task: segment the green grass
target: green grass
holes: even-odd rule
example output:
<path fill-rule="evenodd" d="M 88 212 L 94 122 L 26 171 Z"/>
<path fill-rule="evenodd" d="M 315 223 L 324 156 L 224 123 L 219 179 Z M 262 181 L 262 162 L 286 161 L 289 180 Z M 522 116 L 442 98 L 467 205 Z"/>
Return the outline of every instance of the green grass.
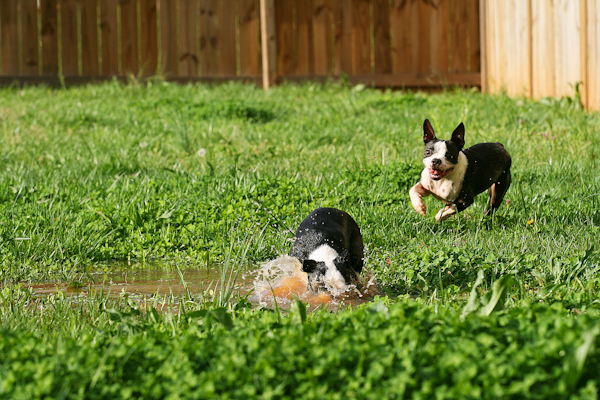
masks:
<path fill-rule="evenodd" d="M 284 85 L 268 92 L 239 84 L 208 86 L 153 82 L 125 85 L 114 83 L 56 90 L 42 87 L 0 89 L 0 278 L 0 392 L 15 397 L 154 397 L 200 395 L 243 397 L 345 397 L 346 390 L 368 399 L 387 393 L 413 398 L 451 398 L 467 392 L 479 397 L 517 396 L 540 398 L 592 395 L 598 388 L 600 316 L 598 312 L 600 255 L 597 243 L 600 230 L 600 113 L 585 113 L 573 99 L 531 101 L 451 89 L 435 94 L 346 88 L 338 85 Z M 300 304 L 292 314 L 247 309 L 245 299 L 188 295 L 170 301 L 177 314 L 140 311 L 140 302 L 127 298 L 36 298 L 18 286 L 18 282 L 86 281 L 89 272 L 117 261 L 155 262 L 192 268 L 213 264 L 222 269 L 221 285 L 228 286 L 228 277 L 288 252 L 295 227 L 318 206 L 334 206 L 348 211 L 360 225 L 366 248 L 366 266 L 373 271 L 390 299 L 332 315 L 321 311 L 304 317 Z M 410 205 L 408 190 L 418 179 L 422 165 L 422 121 L 429 118 L 439 138 L 447 138 L 460 121 L 465 123 L 467 146 L 483 141 L 501 141 L 513 157 L 513 183 L 499 212 L 492 218 L 482 216 L 487 196 L 481 194 L 471 208 L 441 224 L 433 218 L 442 203 L 427 197 L 428 216 L 419 216 Z M 312 370 L 337 371 L 322 383 Z M 50 376 L 37 389 L 37 376 Z M 129 361 L 143 368 L 131 373 Z M 216 377 L 231 370 L 222 383 Z"/>

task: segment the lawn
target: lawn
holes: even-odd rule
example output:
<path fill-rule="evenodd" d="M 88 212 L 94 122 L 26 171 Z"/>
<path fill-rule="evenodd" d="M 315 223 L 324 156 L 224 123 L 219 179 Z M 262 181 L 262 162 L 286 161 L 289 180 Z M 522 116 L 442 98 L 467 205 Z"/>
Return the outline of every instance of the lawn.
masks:
<path fill-rule="evenodd" d="M 476 90 L 449 89 L 434 94 L 406 91 L 383 91 L 332 84 L 283 85 L 267 92 L 243 84 L 179 85 L 159 81 L 129 84 L 111 83 L 64 89 L 38 87 L 0 90 L 0 397 L 13 398 L 253 398 L 455 398 L 460 397 L 595 398 L 600 387 L 600 304 L 600 251 L 596 245 L 600 231 L 600 114 L 584 112 L 575 99 L 511 99 L 504 95 L 484 95 Z M 91 273 L 129 262 L 166 268 L 211 268 L 246 271 L 288 252 L 295 228 L 308 213 L 323 205 L 348 211 L 361 227 L 366 249 L 365 266 L 374 273 L 386 296 L 355 308 L 334 313 L 323 310 L 307 313 L 303 303 L 293 303 L 290 311 L 257 309 L 240 296 L 225 299 L 198 293 L 160 298 L 109 297 L 102 293 L 75 297 L 34 295 L 25 285 L 34 282 L 88 282 Z M 427 217 L 413 211 L 407 193 L 422 171 L 422 122 L 429 118 L 439 138 L 447 139 L 460 121 L 466 125 L 466 146 L 485 141 L 501 141 L 513 157 L 513 182 L 503 205 L 493 217 L 482 217 L 487 198 L 483 193 L 470 208 L 440 224 L 434 220 L 441 203 L 426 197 Z"/>

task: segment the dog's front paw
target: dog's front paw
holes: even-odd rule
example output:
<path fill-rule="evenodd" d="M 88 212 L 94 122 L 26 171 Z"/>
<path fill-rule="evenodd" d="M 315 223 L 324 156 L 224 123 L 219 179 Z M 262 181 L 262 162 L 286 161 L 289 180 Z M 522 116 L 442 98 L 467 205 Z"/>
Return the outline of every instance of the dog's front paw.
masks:
<path fill-rule="evenodd" d="M 412 205 L 415 210 L 420 214 L 424 216 L 426 215 L 426 207 L 422 200 L 421 200 L 418 202 L 412 201 Z"/>
<path fill-rule="evenodd" d="M 422 196 L 418 193 L 416 191 L 413 186 L 409 193 L 411 201 L 411 203 L 414 209 L 420 214 L 424 216 L 426 215 L 426 207 L 422 199 Z"/>
<path fill-rule="evenodd" d="M 436 220 L 440 222 L 445 220 L 455 213 L 456 213 L 456 208 L 452 206 L 449 205 L 439 211 L 435 216 Z"/>

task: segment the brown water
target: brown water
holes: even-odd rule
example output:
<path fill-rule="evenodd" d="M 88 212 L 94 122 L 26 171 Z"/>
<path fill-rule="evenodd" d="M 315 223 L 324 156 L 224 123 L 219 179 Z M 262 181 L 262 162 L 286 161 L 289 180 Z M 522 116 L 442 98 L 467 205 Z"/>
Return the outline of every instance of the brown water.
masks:
<path fill-rule="evenodd" d="M 91 293 L 98 293 L 103 290 L 105 294 L 116 295 L 123 293 L 145 295 L 168 295 L 179 296 L 187 293 L 196 294 L 212 291 L 219 290 L 220 280 L 219 270 L 213 269 L 185 269 L 179 271 L 175 268 L 169 269 L 150 269 L 135 266 L 127 269 L 117 269 L 106 272 L 89 274 L 91 279 L 85 282 L 75 283 L 57 283 L 28 285 L 37 294 L 49 294 L 62 292 L 66 295 L 85 295 Z M 252 289 L 252 279 L 237 278 L 234 292 L 247 293 Z"/>
<path fill-rule="evenodd" d="M 96 272 L 88 275 L 90 279 L 84 282 L 70 283 L 35 284 L 27 286 L 37 295 L 47 295 L 61 293 L 66 296 L 84 296 L 102 294 L 108 297 L 127 296 L 139 297 L 140 300 L 169 296 L 177 304 L 176 297 L 188 294 L 201 300 L 209 300 L 221 291 L 220 272 L 213 268 L 189 269 L 167 268 L 150 268 L 139 265 L 126 268 L 118 265 L 106 272 Z M 296 297 L 309 305 L 309 309 L 324 307 L 333 310 L 350 305 L 356 305 L 369 301 L 376 295 L 381 294 L 374 282 L 365 278 L 366 284 L 348 286 L 347 290 L 332 292 L 313 293 L 308 290 L 306 274 L 299 269 L 299 262 L 295 258 L 284 256 L 264 264 L 258 269 L 240 274 L 236 280 L 233 293 L 241 295 L 250 294 L 249 301 L 258 306 L 274 307 L 276 302 L 278 307 L 286 309 Z"/>

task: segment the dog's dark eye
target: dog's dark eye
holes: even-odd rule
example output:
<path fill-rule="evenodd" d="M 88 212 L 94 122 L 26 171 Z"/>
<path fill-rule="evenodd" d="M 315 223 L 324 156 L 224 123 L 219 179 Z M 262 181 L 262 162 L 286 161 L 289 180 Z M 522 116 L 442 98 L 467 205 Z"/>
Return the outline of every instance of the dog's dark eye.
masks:
<path fill-rule="evenodd" d="M 432 153 L 433 152 L 429 149 L 426 149 L 424 154 L 425 154 L 426 157 L 430 156 Z"/>
<path fill-rule="evenodd" d="M 454 161 L 454 157 L 449 153 L 446 153 L 445 156 L 446 159 L 452 161 Z"/>

